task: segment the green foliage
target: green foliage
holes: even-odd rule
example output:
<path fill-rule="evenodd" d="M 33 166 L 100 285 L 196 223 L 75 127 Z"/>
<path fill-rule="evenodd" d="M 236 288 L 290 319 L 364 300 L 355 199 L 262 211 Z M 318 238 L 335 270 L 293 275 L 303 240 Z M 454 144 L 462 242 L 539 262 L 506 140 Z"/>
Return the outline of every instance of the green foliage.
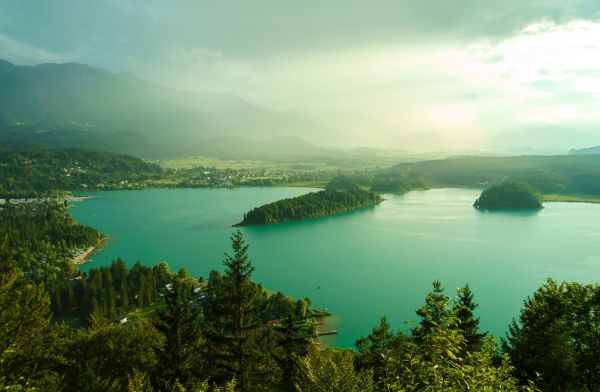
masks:
<path fill-rule="evenodd" d="M 492 184 L 508 181 L 525 183 L 546 194 L 587 195 L 600 196 L 600 160 L 598 155 L 578 156 L 564 156 L 530 156 L 488 157 L 470 156 L 399 164 L 384 172 L 395 175 L 422 176 L 431 186 L 486 187 Z"/>
<path fill-rule="evenodd" d="M 312 338 L 316 337 L 316 332 L 314 324 L 311 320 L 305 319 L 304 314 L 295 314 L 290 312 L 276 327 L 276 344 L 279 350 L 275 351 L 274 356 L 282 371 L 281 382 L 281 390 L 287 392 L 295 392 L 294 381 L 299 374 L 299 363 L 298 359 L 307 355 L 312 344 Z"/>
<path fill-rule="evenodd" d="M 60 361 L 60 357 L 53 348 L 55 343 L 56 335 L 50 324 L 49 298 L 43 288 L 25 280 L 8 257 L 2 255 L 2 251 L 6 246 L 6 239 L 0 238 L 0 387 L 10 390 L 31 390 L 42 388 L 52 389 L 56 387 L 60 381 L 61 375 L 56 370 L 54 364 Z"/>
<path fill-rule="evenodd" d="M 171 279 L 166 265 L 159 265 L 152 268 L 144 266 L 138 261 L 130 271 L 119 259 L 110 266 L 90 270 L 88 274 L 80 275 L 71 261 L 75 252 L 97 244 L 102 237 L 95 229 L 77 224 L 73 219 L 63 204 L 49 201 L 12 204 L 3 206 L 0 210 L 0 236 L 7 239 L 7 245 L 0 252 L 0 256 L 12 258 L 18 268 L 29 281 L 44 285 L 50 296 L 52 304 L 51 308 L 54 316 L 78 315 L 82 323 L 86 324 L 91 314 L 111 319 L 124 314 L 137 307 L 146 306 L 154 302 L 160 289 Z"/>
<path fill-rule="evenodd" d="M 30 279 L 36 282 L 55 282 L 77 275 L 72 262 L 72 256 L 77 249 L 84 249 L 97 244 L 101 236 L 95 229 L 77 224 L 68 212 L 63 204 L 49 201 L 47 202 L 11 204 L 0 207 L 0 237 L 6 237 L 8 242 L 5 251 L 14 261 L 19 269 Z"/>
<path fill-rule="evenodd" d="M 370 335 L 357 341 L 358 352 L 355 363 L 358 369 L 372 371 L 374 386 L 377 391 L 504 391 L 535 391 L 531 382 L 521 386 L 512 375 L 514 369 L 506 358 L 499 357 L 497 341 L 490 337 L 483 337 L 477 330 L 478 320 L 473 318 L 474 302 L 468 285 L 458 291 L 458 296 L 453 300 L 444 294 L 440 281 L 434 281 L 433 290 L 427 296 L 424 305 L 416 311 L 422 319 L 420 325 L 413 329 L 412 335 L 406 336 L 393 332 L 386 318 L 382 318 L 378 327 L 374 328 Z M 469 338 L 473 338 L 474 344 L 470 345 Z"/>
<path fill-rule="evenodd" d="M 193 306 L 192 289 L 191 284 L 177 277 L 173 277 L 165 294 L 165 306 L 159 309 L 153 323 L 154 327 L 165 336 L 165 344 L 160 354 L 160 362 L 170 364 L 168 366 L 158 369 L 158 385 L 167 386 L 178 382 L 185 386 L 189 386 L 194 379 L 198 379 L 201 373 L 203 364 L 201 356 L 203 341 L 200 333 L 200 329 L 198 309 Z"/>
<path fill-rule="evenodd" d="M 369 371 L 356 371 L 353 364 L 354 356 L 352 352 L 344 350 L 324 350 L 322 351 L 312 350 L 308 356 L 300 359 L 300 375 L 297 377 L 296 386 L 298 392 L 330 392 L 334 391 L 357 392 L 365 392 L 374 391 L 374 387 L 372 381 L 372 377 Z"/>
<path fill-rule="evenodd" d="M 288 221 L 308 219 L 360 208 L 377 204 L 381 202 L 382 198 L 377 194 L 359 189 L 355 189 L 347 191 L 339 191 L 327 189 L 322 191 L 311 193 L 293 198 L 284 199 L 255 208 L 247 213 L 242 221 L 235 226 L 242 226 L 266 224 L 279 223 Z"/>
<path fill-rule="evenodd" d="M 483 191 L 479 198 L 475 201 L 474 206 L 481 209 L 500 209 L 507 208 L 530 209 L 537 209 L 542 208 L 542 198 L 541 194 L 531 187 L 524 184 L 512 182 L 506 182 L 506 183 L 495 185 Z"/>
<path fill-rule="evenodd" d="M 598 362 L 600 355 L 600 285 L 584 285 L 576 283 L 566 283 L 558 284 L 550 279 L 535 292 L 533 296 L 526 301 L 518 322 L 514 321 L 509 330 L 508 339 L 504 347 L 517 369 L 517 374 L 522 378 L 531 378 L 540 373 L 544 390 L 555 391 L 566 391 L 597 390 L 600 383 L 600 366 Z"/>
<path fill-rule="evenodd" d="M 225 273 L 221 279 L 213 279 L 214 286 L 209 288 L 209 293 L 205 306 L 208 313 L 206 331 L 209 370 L 214 380 L 218 384 L 235 378 L 238 391 L 253 391 L 266 388 L 274 382 L 277 367 L 270 355 L 272 340 L 269 329 L 261 329 L 261 312 L 266 308 L 262 290 L 250 279 L 254 268 L 247 255 L 248 246 L 244 241 L 241 231 L 237 231 L 231 236 L 233 255 L 227 255 L 224 261 Z"/>
<path fill-rule="evenodd" d="M 326 188 L 327 190 L 344 191 L 350 191 L 355 190 L 360 188 L 353 178 L 346 176 L 336 176 L 327 184 Z"/>
<path fill-rule="evenodd" d="M 463 288 L 458 288 L 453 312 L 457 320 L 457 328 L 462 331 L 465 339 L 465 351 L 471 353 L 479 351 L 482 346 L 482 342 L 485 335 L 478 332 L 479 318 L 474 318 L 474 311 L 478 306 L 474 301 L 473 293 L 467 283 Z"/>
<path fill-rule="evenodd" d="M 82 323 L 86 326 L 92 314 L 112 320 L 118 316 L 122 316 L 133 309 L 150 305 L 155 302 L 159 293 L 171 279 L 166 265 L 162 264 L 152 267 L 148 267 L 136 262 L 132 268 L 128 269 L 122 260 L 116 259 L 111 265 L 89 270 L 88 274 L 83 274 L 79 279 L 69 282 L 76 295 L 71 306 L 79 309 L 79 316 Z"/>
<path fill-rule="evenodd" d="M 404 193 L 410 191 L 412 187 L 409 182 L 402 178 L 378 178 L 373 181 L 371 188 L 371 192 L 388 193 Z"/>
<path fill-rule="evenodd" d="M 126 390 L 131 376 L 136 369 L 142 369 L 151 374 L 159 364 L 157 353 L 162 349 L 165 339 L 149 322 L 143 321 L 129 327 L 100 321 L 87 328 L 77 329 L 66 341 L 64 356 L 68 361 L 65 372 L 69 376 L 64 379 L 64 389 L 69 390 L 90 390 L 119 391 Z"/>
<path fill-rule="evenodd" d="M 58 190 L 69 191 L 96 189 L 108 189 L 121 186 L 121 181 L 138 182 L 155 178 L 160 175 L 161 170 L 158 166 L 130 156 L 82 149 L 48 149 L 17 152 L 0 152 L 0 197 L 35 197 L 48 194 Z"/>
<path fill-rule="evenodd" d="M 147 374 L 134 368 L 132 372 L 126 377 L 128 378 L 127 385 L 127 392 L 153 392 L 154 390 L 150 379 Z"/>
<path fill-rule="evenodd" d="M 513 369 L 506 358 L 497 364 L 498 352 L 496 340 L 490 338 L 485 342 L 481 351 L 470 353 L 465 357 L 460 357 L 461 347 L 465 342 L 459 330 L 439 327 L 434 327 L 426 338 L 418 343 L 412 342 L 401 352 L 390 357 L 387 364 L 390 377 L 386 385 L 386 391 L 447 391 L 451 392 L 468 391 L 483 391 L 494 392 L 498 391 L 513 392 L 518 391 L 529 392 L 538 391 L 529 381 L 526 385 L 519 385 L 518 381 L 511 374 Z"/>
<path fill-rule="evenodd" d="M 227 383 L 221 387 L 217 386 L 212 386 L 207 382 L 200 383 L 198 387 L 192 388 L 191 392 L 234 392 L 236 389 L 236 384 L 235 380 L 227 382 Z"/>
<path fill-rule="evenodd" d="M 401 334 L 397 334 L 392 330 L 386 316 L 382 316 L 379 326 L 374 327 L 370 335 L 358 339 L 355 344 L 357 348 L 358 352 L 355 363 L 359 370 L 371 369 L 373 373 L 373 379 L 377 390 L 384 390 L 387 379 L 387 363 L 392 352 L 401 349 L 404 343 L 405 337 Z"/>
<path fill-rule="evenodd" d="M 420 325 L 413 329 L 413 335 L 417 340 L 424 339 L 434 328 L 439 327 L 448 328 L 451 326 L 447 323 L 454 322 L 451 318 L 452 312 L 449 306 L 450 298 L 444 294 L 444 290 L 439 280 L 433 281 L 433 291 L 427 294 L 425 304 L 416 311 L 417 315 L 421 317 Z"/>

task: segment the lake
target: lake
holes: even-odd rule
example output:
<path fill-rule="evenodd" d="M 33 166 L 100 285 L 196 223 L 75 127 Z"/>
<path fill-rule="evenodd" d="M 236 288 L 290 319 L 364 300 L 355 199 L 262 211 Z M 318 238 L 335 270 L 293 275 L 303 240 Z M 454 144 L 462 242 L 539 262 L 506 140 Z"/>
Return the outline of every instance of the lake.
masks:
<path fill-rule="evenodd" d="M 379 206 L 319 219 L 266 226 L 241 228 L 250 246 L 249 254 L 256 268 L 254 278 L 270 290 L 281 291 L 296 298 L 311 297 L 314 308 L 327 308 L 336 315 L 331 326 L 340 332 L 329 343 L 350 348 L 358 337 L 367 335 L 385 313 L 395 328 L 404 330 L 419 321 L 414 311 L 423 303 L 434 279 L 440 279 L 450 295 L 455 295 L 456 288 L 469 282 L 479 305 L 476 313 L 481 319 L 481 328 L 501 337 L 527 297 L 548 278 L 586 283 L 599 281 L 600 272 L 600 205 L 571 203 L 547 203 L 540 212 L 482 212 L 471 207 L 480 191 L 465 189 L 437 189 L 397 195 L 385 195 L 386 200 Z M 140 191 L 89 192 L 94 197 L 73 204 L 72 214 L 81 223 L 95 227 L 110 237 L 109 245 L 93 255 L 93 261 L 82 266 L 83 270 L 109 264 L 119 256 L 131 265 L 138 259 L 148 266 L 166 260 L 173 272 L 184 266 L 194 277 L 207 276 L 211 269 L 221 269 L 222 254 L 230 250 L 231 225 L 240 221 L 246 211 L 261 204 L 314 191 L 308 188 L 242 188 L 238 189 L 155 189 Z"/>

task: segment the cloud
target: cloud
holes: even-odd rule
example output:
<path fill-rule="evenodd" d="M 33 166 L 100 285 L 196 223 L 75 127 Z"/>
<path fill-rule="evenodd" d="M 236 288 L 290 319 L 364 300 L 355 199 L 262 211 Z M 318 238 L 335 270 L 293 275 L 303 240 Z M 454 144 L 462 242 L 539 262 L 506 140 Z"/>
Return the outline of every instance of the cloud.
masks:
<path fill-rule="evenodd" d="M 274 108 L 356 113 L 355 118 L 374 119 L 385 132 L 406 135 L 443 135 L 425 138 L 427 142 L 454 143 L 476 148 L 515 130 L 552 126 L 557 136 L 559 129 L 588 129 L 600 121 L 598 111 L 600 96 L 600 3 L 596 0 L 505 0 L 501 2 L 482 0 L 441 1 L 437 0 L 331 0 L 326 2 L 285 0 L 245 0 L 216 2 L 211 0 L 106 0 L 88 3 L 78 0 L 4 0 L 0 5 L 0 56 L 16 62 L 77 61 L 118 71 L 130 71 L 148 79 L 186 89 L 231 93 Z M 365 121 L 354 128 L 370 130 L 374 126 Z M 341 116 L 331 116 L 346 125 Z"/>
<path fill-rule="evenodd" d="M 581 20 L 574 20 L 563 25 L 548 21 L 536 23 L 526 27 L 518 35 L 494 44 L 472 44 L 465 50 L 448 53 L 445 58 L 447 69 L 467 84 L 491 93 L 488 102 L 490 112 L 498 112 L 501 107 L 511 111 L 512 120 L 526 122 L 549 122 L 553 123 L 572 120 L 600 120 L 600 75 L 597 71 L 600 67 L 600 22 Z"/>
<path fill-rule="evenodd" d="M 62 56 L 45 49 L 34 46 L 14 39 L 6 35 L 0 34 L 0 57 L 19 64 L 36 64 L 46 62 L 55 62 L 65 60 Z"/>
<path fill-rule="evenodd" d="M 364 113 L 386 125 L 386 129 L 401 134 L 426 134 L 453 135 L 455 142 L 474 147 L 485 147 L 490 140 L 498 141 L 497 135 L 510 135 L 513 130 L 552 126 L 554 134 L 562 127 L 566 140 L 580 129 L 589 129 L 600 122 L 600 22 L 578 19 L 561 24 L 551 21 L 539 21 L 524 27 L 513 35 L 501 40 L 482 39 L 466 44 L 451 42 L 434 42 L 429 44 L 368 46 L 344 50 L 304 52 L 291 56 L 282 55 L 263 60 L 256 66 L 268 76 L 271 85 L 279 87 L 272 99 L 318 111 L 335 105 Z M 592 133 L 585 131 L 585 140 L 589 140 Z M 524 130 L 522 140 L 529 140 Z M 516 142 L 512 136 L 506 142 Z"/>

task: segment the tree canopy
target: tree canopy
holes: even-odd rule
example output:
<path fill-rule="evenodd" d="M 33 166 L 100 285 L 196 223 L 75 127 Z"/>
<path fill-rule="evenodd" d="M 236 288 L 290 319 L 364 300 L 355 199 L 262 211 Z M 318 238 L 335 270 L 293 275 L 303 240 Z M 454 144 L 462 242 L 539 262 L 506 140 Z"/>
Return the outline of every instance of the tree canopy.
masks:
<path fill-rule="evenodd" d="M 279 223 L 296 220 L 301 220 L 314 218 L 374 205 L 379 204 L 383 199 L 378 194 L 360 189 L 355 189 L 344 191 L 340 191 L 329 189 L 316 192 L 314 192 L 293 198 L 284 199 L 255 208 L 244 215 L 244 219 L 235 226 L 244 226 Z"/>
<path fill-rule="evenodd" d="M 513 182 L 506 182 L 506 183 L 495 185 L 483 191 L 479 198 L 474 202 L 474 207 L 481 209 L 538 209 L 542 208 L 542 197 L 540 193 L 531 187 L 525 184 Z"/>
<path fill-rule="evenodd" d="M 77 191 L 93 189 L 108 189 L 121 186 L 121 182 L 137 182 L 152 179 L 160 175 L 161 171 L 160 166 L 126 155 L 82 149 L 69 148 L 67 149 L 49 149 L 25 151 L 0 151 L 0 198 L 19 198 L 44 196 L 56 191 Z"/>

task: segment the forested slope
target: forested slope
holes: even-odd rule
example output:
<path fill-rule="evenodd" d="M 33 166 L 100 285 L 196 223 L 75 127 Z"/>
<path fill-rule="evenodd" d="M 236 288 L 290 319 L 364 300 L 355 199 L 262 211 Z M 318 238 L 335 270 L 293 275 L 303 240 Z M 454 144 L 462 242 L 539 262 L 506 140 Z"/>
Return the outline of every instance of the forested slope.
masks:
<path fill-rule="evenodd" d="M 504 181 L 515 181 L 525 183 L 545 194 L 560 194 L 600 196 L 600 155 L 563 156 L 536 156 L 494 157 L 472 156 L 399 164 L 386 171 L 391 174 L 422 176 L 430 186 L 450 186 L 485 187 Z"/>
<path fill-rule="evenodd" d="M 160 167 L 131 156 L 83 149 L 44 149 L 40 150 L 5 152 L 0 151 L 0 197 L 32 197 L 45 195 L 54 191 L 72 191 L 94 189 L 104 189 L 122 186 L 128 183 L 139 182 L 159 177 L 161 173 Z"/>

